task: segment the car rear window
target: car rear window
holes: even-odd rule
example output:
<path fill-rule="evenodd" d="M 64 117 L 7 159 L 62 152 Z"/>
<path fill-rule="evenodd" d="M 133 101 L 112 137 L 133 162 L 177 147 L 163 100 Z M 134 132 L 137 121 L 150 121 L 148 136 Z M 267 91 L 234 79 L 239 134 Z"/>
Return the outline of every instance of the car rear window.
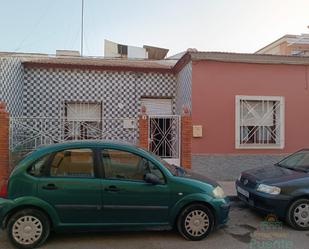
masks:
<path fill-rule="evenodd" d="M 42 157 L 33 163 L 29 168 L 28 173 L 33 176 L 37 177 L 44 176 L 46 172 L 46 169 L 48 161 L 50 157 L 50 154 L 49 154 Z"/>

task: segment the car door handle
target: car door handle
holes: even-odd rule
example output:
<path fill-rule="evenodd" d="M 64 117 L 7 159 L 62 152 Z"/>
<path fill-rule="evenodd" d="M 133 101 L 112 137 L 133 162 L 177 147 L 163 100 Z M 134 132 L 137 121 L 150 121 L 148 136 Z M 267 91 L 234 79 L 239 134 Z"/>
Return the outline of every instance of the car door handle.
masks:
<path fill-rule="evenodd" d="M 106 191 L 113 192 L 119 192 L 120 190 L 121 189 L 113 185 L 108 187 L 107 186 L 104 190 Z"/>
<path fill-rule="evenodd" d="M 59 188 L 54 184 L 48 184 L 42 187 L 42 188 L 46 190 L 55 190 Z"/>

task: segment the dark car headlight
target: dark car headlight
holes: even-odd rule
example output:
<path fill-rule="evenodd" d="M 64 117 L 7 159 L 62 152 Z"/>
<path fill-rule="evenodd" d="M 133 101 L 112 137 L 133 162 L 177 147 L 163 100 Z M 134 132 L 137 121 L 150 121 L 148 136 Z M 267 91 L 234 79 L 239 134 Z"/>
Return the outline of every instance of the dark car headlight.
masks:
<path fill-rule="evenodd" d="M 274 186 L 272 186 L 264 184 L 259 184 L 257 190 L 257 191 L 270 194 L 273 195 L 279 195 L 281 191 L 281 188 Z"/>

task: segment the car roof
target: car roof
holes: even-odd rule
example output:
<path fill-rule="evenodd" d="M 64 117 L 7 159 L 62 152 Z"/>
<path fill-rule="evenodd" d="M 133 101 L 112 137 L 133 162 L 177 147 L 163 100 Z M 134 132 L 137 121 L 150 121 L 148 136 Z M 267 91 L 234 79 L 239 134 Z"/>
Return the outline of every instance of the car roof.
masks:
<path fill-rule="evenodd" d="M 126 146 L 138 148 L 135 144 L 123 141 L 105 140 L 79 140 L 77 141 L 68 141 L 60 143 L 57 143 L 40 147 L 36 150 L 37 152 L 44 151 L 49 151 L 65 149 L 66 148 L 77 147 L 81 146 L 82 147 L 94 147 L 99 146 L 97 147 L 106 146 L 113 146 L 126 147 Z"/>

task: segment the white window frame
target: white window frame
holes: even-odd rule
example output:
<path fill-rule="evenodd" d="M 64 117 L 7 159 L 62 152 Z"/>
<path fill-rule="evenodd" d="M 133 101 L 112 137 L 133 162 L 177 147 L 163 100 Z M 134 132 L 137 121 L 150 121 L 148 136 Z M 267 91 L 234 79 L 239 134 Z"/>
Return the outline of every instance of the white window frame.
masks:
<path fill-rule="evenodd" d="M 282 96 L 254 96 L 236 95 L 235 100 L 236 101 L 235 106 L 235 148 L 238 149 L 283 149 L 285 145 L 285 98 Z M 280 102 L 280 143 L 278 144 L 241 144 L 240 141 L 240 104 L 241 100 L 256 101 L 276 101 Z"/>

